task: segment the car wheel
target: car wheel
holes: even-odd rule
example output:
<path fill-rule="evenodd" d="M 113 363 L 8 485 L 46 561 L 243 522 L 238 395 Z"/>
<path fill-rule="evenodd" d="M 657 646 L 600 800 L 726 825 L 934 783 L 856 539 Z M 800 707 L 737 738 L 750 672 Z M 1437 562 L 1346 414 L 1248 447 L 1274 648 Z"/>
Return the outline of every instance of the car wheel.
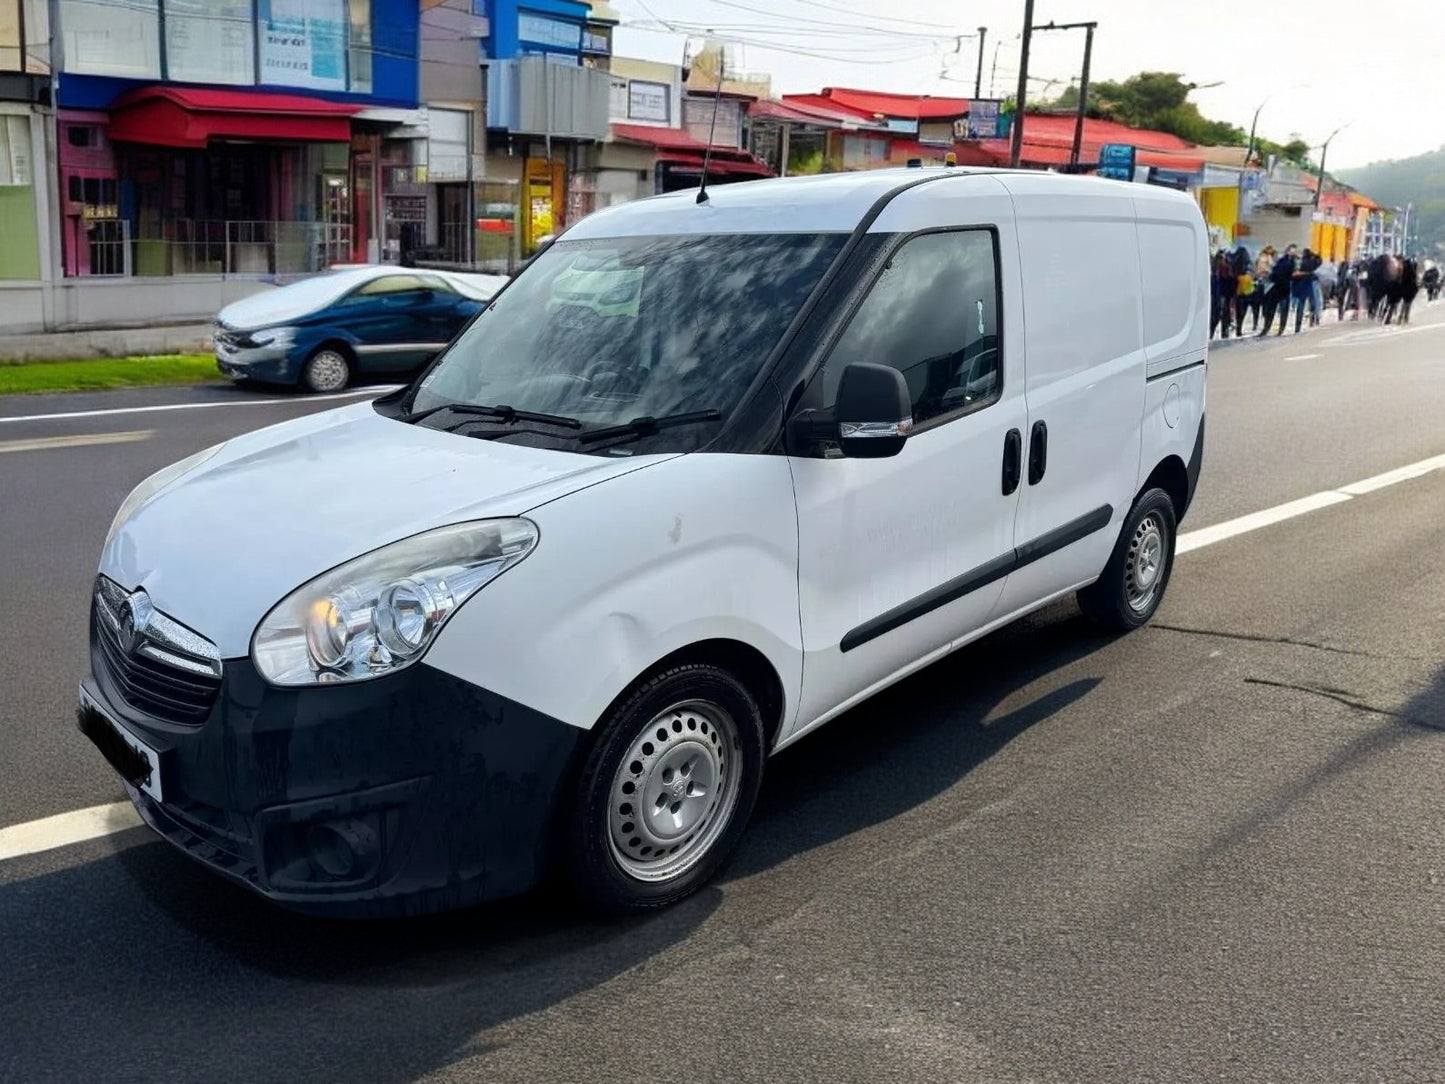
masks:
<path fill-rule="evenodd" d="M 332 347 L 322 347 L 312 354 L 303 367 L 301 375 L 301 383 L 309 391 L 315 393 L 337 392 L 345 388 L 351 379 L 351 369 L 348 357 L 339 350 Z"/>
<path fill-rule="evenodd" d="M 578 894 L 595 909 L 621 913 L 650 911 L 679 901 L 708 881 L 720 868 L 743 834 L 759 792 L 765 756 L 763 723 L 757 703 L 746 687 L 728 672 L 704 663 L 672 667 L 644 682 L 608 715 L 586 760 L 565 831 L 566 872 Z"/>
<path fill-rule="evenodd" d="M 1159 606 L 1171 574 L 1176 542 L 1176 519 L 1172 499 L 1161 489 L 1150 489 L 1139 497 L 1126 520 L 1108 564 L 1098 581 L 1077 593 L 1079 604 L 1087 616 L 1107 629 L 1124 632 L 1139 628 L 1150 619 Z"/>

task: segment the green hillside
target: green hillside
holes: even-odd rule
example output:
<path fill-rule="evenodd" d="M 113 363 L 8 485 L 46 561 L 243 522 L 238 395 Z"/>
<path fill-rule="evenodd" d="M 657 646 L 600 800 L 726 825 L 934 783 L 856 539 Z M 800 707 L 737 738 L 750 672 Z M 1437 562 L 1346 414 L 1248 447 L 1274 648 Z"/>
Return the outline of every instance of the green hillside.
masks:
<path fill-rule="evenodd" d="M 1436 256 L 1445 255 L 1445 146 L 1437 151 L 1405 159 L 1375 163 L 1365 167 L 1334 172 L 1337 177 L 1386 207 L 1403 206 L 1413 201 L 1417 218 L 1412 218 L 1411 233 L 1415 234 L 1418 221 L 1419 248 Z"/>

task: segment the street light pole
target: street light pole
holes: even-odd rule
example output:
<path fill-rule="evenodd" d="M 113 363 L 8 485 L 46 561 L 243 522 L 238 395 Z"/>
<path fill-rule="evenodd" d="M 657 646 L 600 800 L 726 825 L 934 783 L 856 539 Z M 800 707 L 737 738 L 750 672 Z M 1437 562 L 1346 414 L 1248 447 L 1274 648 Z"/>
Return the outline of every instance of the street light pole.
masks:
<path fill-rule="evenodd" d="M 978 100 L 981 96 L 981 85 L 985 42 L 987 31 L 987 27 L 978 27 L 978 34 L 979 38 L 978 45 L 978 56 L 974 98 Z"/>
<path fill-rule="evenodd" d="M 1326 178 L 1325 168 L 1329 144 L 1338 133 L 1344 130 L 1351 122 L 1346 122 L 1329 135 L 1322 144 L 1318 183 L 1317 182 L 1313 204 L 1318 209 Z"/>
<path fill-rule="evenodd" d="M 1018 168 L 1021 158 L 1028 77 L 1028 66 L 1033 22 L 1034 0 L 1025 0 L 1025 5 L 1017 96 L 1013 129 L 1011 133 L 1010 158 L 1010 168 Z"/>

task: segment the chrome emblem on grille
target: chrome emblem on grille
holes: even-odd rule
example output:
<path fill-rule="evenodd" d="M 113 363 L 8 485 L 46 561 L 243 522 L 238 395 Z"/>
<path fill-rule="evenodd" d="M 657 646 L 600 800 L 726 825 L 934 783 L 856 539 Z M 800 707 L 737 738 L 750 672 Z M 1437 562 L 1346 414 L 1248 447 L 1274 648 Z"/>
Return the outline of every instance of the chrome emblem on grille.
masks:
<path fill-rule="evenodd" d="M 135 654 L 141 645 L 146 639 L 154 608 L 143 589 L 129 596 L 121 603 L 119 617 L 119 637 L 122 649 L 128 654 Z"/>

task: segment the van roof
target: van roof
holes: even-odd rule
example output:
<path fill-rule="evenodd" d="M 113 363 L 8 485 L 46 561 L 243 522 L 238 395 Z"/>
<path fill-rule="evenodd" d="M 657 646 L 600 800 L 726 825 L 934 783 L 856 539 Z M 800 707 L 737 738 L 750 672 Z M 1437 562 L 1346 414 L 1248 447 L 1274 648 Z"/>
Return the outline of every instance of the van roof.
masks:
<path fill-rule="evenodd" d="M 698 204 L 694 188 L 627 202 L 590 214 L 564 233 L 566 240 L 633 236 L 712 233 L 851 233 L 878 200 L 908 184 L 930 178 L 992 175 L 999 178 L 1027 177 L 1051 186 L 1075 190 L 1086 188 L 1095 194 L 1106 192 L 1138 198 L 1180 198 L 1180 193 L 1158 187 L 1041 171 L 939 166 L 933 167 L 905 167 L 770 179 L 710 186 L 705 204 Z"/>

